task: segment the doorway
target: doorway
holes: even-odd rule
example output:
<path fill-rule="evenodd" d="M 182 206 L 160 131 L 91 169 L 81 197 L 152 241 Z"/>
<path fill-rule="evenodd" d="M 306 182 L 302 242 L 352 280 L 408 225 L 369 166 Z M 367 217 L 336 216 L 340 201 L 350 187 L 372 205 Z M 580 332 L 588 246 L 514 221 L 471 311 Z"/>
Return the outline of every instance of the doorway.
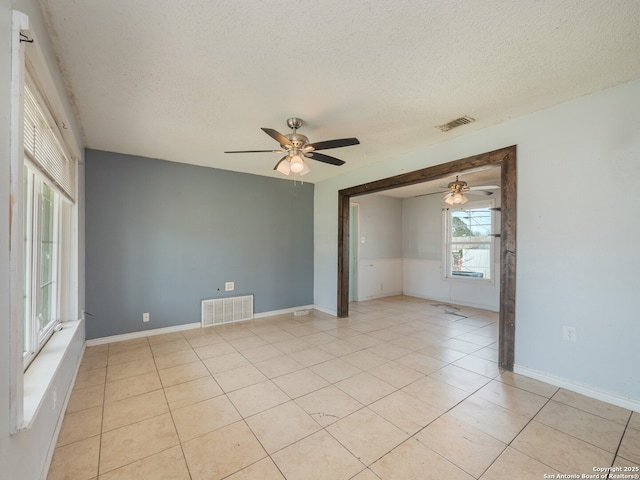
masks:
<path fill-rule="evenodd" d="M 516 145 L 505 148 L 469 157 L 345 189 L 339 191 L 338 212 L 338 302 L 337 309 L 339 318 L 348 317 L 350 292 L 349 286 L 350 264 L 350 216 L 351 199 L 358 196 L 439 179 L 457 173 L 494 167 L 501 167 L 501 224 L 500 235 L 501 241 L 500 264 L 499 355 L 498 363 L 501 368 L 513 371 L 515 335 L 516 252 Z"/>

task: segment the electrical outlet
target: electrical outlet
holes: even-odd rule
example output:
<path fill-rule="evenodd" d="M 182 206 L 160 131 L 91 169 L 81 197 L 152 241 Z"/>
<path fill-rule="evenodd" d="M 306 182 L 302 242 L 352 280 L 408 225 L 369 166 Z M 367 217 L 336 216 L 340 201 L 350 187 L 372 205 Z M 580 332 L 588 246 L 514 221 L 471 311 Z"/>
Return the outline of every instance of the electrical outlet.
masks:
<path fill-rule="evenodd" d="M 225 285 L 225 291 L 233 291 L 235 288 L 234 282 L 226 282 Z"/>
<path fill-rule="evenodd" d="M 576 327 L 568 326 L 563 326 L 563 339 L 567 341 L 574 342 L 578 341 L 577 340 L 577 331 Z"/>
<path fill-rule="evenodd" d="M 149 322 L 150 320 L 150 315 L 147 311 L 146 313 L 143 313 L 143 322 Z"/>

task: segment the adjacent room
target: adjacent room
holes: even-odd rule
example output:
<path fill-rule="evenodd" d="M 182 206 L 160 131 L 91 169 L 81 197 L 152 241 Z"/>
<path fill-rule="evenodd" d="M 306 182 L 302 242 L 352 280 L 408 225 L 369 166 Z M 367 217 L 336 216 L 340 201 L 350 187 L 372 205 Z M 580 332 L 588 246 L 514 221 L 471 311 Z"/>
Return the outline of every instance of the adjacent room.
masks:
<path fill-rule="evenodd" d="M 0 164 L 0 269 L 0 392 L 0 477 L 9 479 L 342 480 L 606 478 L 637 478 L 640 473 L 640 321 L 636 299 L 640 288 L 640 256 L 633 240 L 640 236 L 640 6 L 637 1 L 424 1 L 230 2 L 146 0 L 0 0 L 0 122 L 2 157 Z"/>

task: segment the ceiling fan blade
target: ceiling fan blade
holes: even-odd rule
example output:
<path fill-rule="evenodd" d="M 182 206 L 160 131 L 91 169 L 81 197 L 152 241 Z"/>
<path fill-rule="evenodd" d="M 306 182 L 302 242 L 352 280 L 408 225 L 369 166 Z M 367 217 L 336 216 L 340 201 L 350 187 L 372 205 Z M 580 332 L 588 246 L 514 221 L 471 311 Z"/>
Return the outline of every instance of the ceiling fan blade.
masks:
<path fill-rule="evenodd" d="M 280 159 L 275 165 L 273 169 L 273 170 L 277 170 L 280 165 L 283 161 L 287 161 L 288 157 L 288 155 L 286 155 Z"/>
<path fill-rule="evenodd" d="M 434 195 L 439 194 L 448 193 L 448 191 L 437 191 L 439 192 L 434 192 L 422 194 L 416 195 L 413 197 L 416 198 L 426 196 Z"/>
<path fill-rule="evenodd" d="M 344 164 L 344 161 L 331 156 L 320 153 L 314 151 L 314 152 L 305 153 L 305 156 L 321 162 L 327 163 L 333 165 L 339 166 Z"/>
<path fill-rule="evenodd" d="M 242 151 L 224 151 L 224 153 L 282 153 L 282 150 L 244 150 Z"/>
<path fill-rule="evenodd" d="M 266 128 L 261 128 L 262 130 L 274 139 L 281 145 L 287 147 L 293 147 L 293 145 L 289 139 L 275 130 L 274 129 Z"/>
<path fill-rule="evenodd" d="M 493 195 L 493 192 L 489 191 L 480 190 L 476 190 L 474 191 L 470 191 L 464 192 L 465 195 L 480 196 L 489 196 Z"/>
<path fill-rule="evenodd" d="M 312 147 L 316 150 L 322 150 L 327 149 L 338 148 L 347 146 L 356 145 L 360 143 L 357 138 L 345 138 L 341 139 L 337 139 L 325 141 L 317 142 L 308 145 Z"/>
<path fill-rule="evenodd" d="M 498 189 L 501 187 L 497 185 L 487 185 L 485 186 L 475 186 L 469 187 L 469 190 L 485 190 Z"/>

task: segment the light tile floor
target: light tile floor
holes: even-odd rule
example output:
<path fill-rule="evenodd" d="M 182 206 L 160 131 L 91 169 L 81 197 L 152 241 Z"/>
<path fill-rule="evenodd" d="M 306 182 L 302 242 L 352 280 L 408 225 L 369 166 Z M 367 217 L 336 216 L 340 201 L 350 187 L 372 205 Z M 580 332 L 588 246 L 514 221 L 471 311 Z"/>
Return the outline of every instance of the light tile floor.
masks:
<path fill-rule="evenodd" d="M 457 308 L 408 297 L 391 298 L 352 304 L 349 319 L 339 319 L 314 311 L 307 316 L 286 315 L 230 325 L 174 333 L 86 348 L 47 478 L 92 480 L 143 479 L 315 480 L 508 479 L 543 479 L 545 474 L 594 474 L 594 468 L 640 466 L 640 414 L 497 369 L 497 317 L 495 313 L 464 307 Z"/>

